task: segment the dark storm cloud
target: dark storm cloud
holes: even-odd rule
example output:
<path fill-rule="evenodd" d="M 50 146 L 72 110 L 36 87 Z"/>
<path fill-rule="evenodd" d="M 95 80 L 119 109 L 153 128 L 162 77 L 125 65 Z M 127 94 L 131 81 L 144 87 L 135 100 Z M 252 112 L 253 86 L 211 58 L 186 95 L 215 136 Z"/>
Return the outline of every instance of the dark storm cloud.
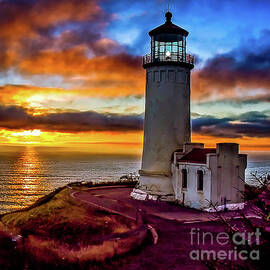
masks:
<path fill-rule="evenodd" d="M 133 131 L 142 129 L 143 120 L 141 115 L 131 115 L 109 114 L 101 114 L 93 111 L 81 112 L 71 112 L 53 113 L 45 115 L 34 116 L 28 113 L 22 108 L 14 106 L 0 106 L 0 127 L 2 128 L 14 130 L 29 129 L 40 129 L 44 131 L 73 132 L 102 131 Z"/>
<path fill-rule="evenodd" d="M 228 93 L 228 97 L 231 95 L 231 91 L 237 88 L 251 90 L 249 89 L 263 88 L 270 92 L 270 31 L 266 29 L 258 40 L 252 39 L 247 42 L 247 45 L 242 45 L 238 48 L 228 53 L 216 55 L 208 60 L 203 68 L 194 73 L 194 84 L 193 84 L 195 95 L 201 97 L 211 95 L 215 89 L 224 94 Z"/>
<path fill-rule="evenodd" d="M 2 128 L 6 128 L 8 129 L 10 128 L 21 129 L 31 121 L 31 117 L 27 114 L 23 108 L 14 106 L 8 106 L 10 107 L 2 106 L 0 104 L 0 125 Z"/>
<path fill-rule="evenodd" d="M 214 136 L 218 137 L 235 138 L 240 138 L 244 136 L 251 137 L 270 137 L 270 117 L 269 115 L 270 111 L 262 112 L 253 111 L 251 112 L 245 113 L 238 116 L 222 118 L 216 118 L 212 116 L 203 116 L 192 120 L 192 130 L 196 133 Z"/>
<path fill-rule="evenodd" d="M 135 131 L 142 130 L 143 126 L 143 115 L 137 115 L 103 114 L 92 111 L 82 112 L 65 112 L 53 113 L 42 115 L 33 116 L 22 108 L 14 106 L 0 106 L 0 127 L 2 128 L 14 130 L 40 129 L 44 131 L 48 131 L 69 132 L 74 133 L 78 132 L 99 131 Z M 218 137 L 229 138 L 254 137 L 270 137 L 270 111 L 261 112 L 253 111 L 236 116 L 223 118 L 216 118 L 212 116 L 202 116 L 192 120 L 192 128 L 193 132 L 200 134 Z"/>

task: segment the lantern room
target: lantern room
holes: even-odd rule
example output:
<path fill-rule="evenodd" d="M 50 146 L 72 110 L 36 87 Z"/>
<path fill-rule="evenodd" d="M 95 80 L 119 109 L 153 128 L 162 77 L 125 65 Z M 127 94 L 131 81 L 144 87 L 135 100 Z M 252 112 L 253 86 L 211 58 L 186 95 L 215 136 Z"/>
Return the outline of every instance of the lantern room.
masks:
<path fill-rule="evenodd" d="M 164 63 L 168 64 L 168 62 L 189 64 L 193 67 L 194 61 L 194 57 L 190 55 L 186 54 L 186 37 L 188 36 L 188 32 L 180 27 L 172 23 L 171 18 L 172 20 L 172 13 L 168 11 L 165 15 L 167 21 L 162 25 L 156 28 L 149 32 L 151 39 L 151 54 L 144 56 L 143 63 L 144 67 L 155 64 Z"/>

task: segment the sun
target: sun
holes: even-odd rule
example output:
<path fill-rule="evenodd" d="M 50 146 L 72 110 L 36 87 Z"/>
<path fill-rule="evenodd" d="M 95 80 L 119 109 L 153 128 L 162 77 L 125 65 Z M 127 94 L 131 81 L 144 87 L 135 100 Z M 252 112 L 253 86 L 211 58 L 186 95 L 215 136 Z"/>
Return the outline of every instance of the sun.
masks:
<path fill-rule="evenodd" d="M 34 130 L 26 130 L 22 132 L 14 132 L 13 131 L 12 136 L 32 136 L 37 137 L 41 135 L 43 133 L 40 130 L 36 129 Z"/>

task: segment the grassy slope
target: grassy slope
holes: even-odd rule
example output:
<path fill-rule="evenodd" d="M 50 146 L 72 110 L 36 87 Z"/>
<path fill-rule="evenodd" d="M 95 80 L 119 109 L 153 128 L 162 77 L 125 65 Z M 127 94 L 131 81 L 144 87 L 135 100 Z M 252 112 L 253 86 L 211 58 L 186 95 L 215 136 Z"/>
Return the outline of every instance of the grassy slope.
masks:
<path fill-rule="evenodd" d="M 8 238 L 11 233 L 13 237 L 19 235 L 22 240 L 17 241 L 17 251 L 23 253 L 24 257 L 33 262 L 33 260 L 48 264 L 57 262 L 72 263 L 82 260 L 94 259 L 101 260 L 105 259 L 104 256 L 111 257 L 117 254 L 125 253 L 128 249 L 133 247 L 136 242 L 140 243 L 141 239 L 145 237 L 145 230 L 140 230 L 136 231 L 139 227 L 134 222 L 124 217 L 96 209 L 79 202 L 71 197 L 70 194 L 73 190 L 83 190 L 87 189 L 89 185 L 74 184 L 58 190 L 41 199 L 33 206 L 24 210 L 6 214 L 1 217 L 0 230 L 0 242 Z M 134 234 L 127 236 L 134 240 L 127 242 L 127 238 L 126 234 L 135 230 Z M 110 240 L 114 236 L 121 240 L 117 242 Z M 11 246 L 10 255 L 14 251 Z"/>

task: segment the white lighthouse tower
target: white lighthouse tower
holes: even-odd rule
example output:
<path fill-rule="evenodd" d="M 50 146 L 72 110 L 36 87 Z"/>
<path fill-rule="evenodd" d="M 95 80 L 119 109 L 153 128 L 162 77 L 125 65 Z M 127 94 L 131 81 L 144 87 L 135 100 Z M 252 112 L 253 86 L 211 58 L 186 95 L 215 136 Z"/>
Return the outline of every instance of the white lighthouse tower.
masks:
<path fill-rule="evenodd" d="M 139 171 L 140 177 L 139 183 L 130 196 L 139 200 L 145 197 L 170 201 L 175 199 L 172 181 L 171 165 L 172 163 L 173 153 L 179 149 L 183 149 L 184 144 L 190 142 L 190 72 L 194 65 L 194 57 L 190 55 L 186 54 L 186 38 L 189 33 L 171 22 L 172 16 L 172 12 L 166 12 L 166 23 L 149 32 L 151 39 L 151 54 L 144 56 L 143 61 L 143 66 L 146 70 L 146 95 L 143 154 L 141 171 Z"/>
<path fill-rule="evenodd" d="M 190 116 L 190 72 L 194 66 L 194 58 L 186 53 L 186 43 L 187 31 L 171 23 L 172 14 L 167 11 L 165 23 L 149 32 L 151 39 L 151 54 L 143 57 L 143 66 L 146 70 L 146 97 L 143 156 L 139 182 L 130 195 L 135 199 L 144 200 L 148 199 L 170 201 L 174 201 L 193 208 L 204 209 L 209 207 L 209 202 L 227 208 L 229 202 L 232 208 L 243 206 L 241 192 L 244 192 L 245 171 L 247 164 L 247 155 L 240 154 L 238 143 L 220 143 L 214 148 L 205 148 L 203 143 L 191 143 Z"/>

